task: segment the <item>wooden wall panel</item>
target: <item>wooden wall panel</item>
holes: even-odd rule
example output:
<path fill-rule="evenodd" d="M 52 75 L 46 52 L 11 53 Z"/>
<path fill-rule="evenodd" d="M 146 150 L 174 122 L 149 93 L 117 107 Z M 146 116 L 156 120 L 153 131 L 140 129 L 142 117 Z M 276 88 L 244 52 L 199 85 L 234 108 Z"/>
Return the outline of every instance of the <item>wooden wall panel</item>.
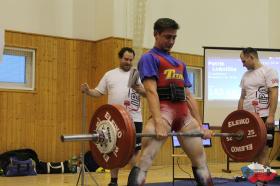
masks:
<path fill-rule="evenodd" d="M 5 42 L 6 46 L 11 46 L 31 48 L 36 49 L 36 90 L 31 92 L 25 91 L 12 91 L 0 90 L 0 106 L 1 104 L 0 116 L 1 127 L 0 134 L 2 142 L 0 146 L 0 152 L 21 148 L 33 148 L 38 154 L 40 159 L 44 161 L 62 161 L 68 159 L 75 154 L 79 155 L 80 149 L 80 143 L 64 143 L 60 142 L 60 134 L 81 133 L 82 115 L 82 95 L 80 91 L 80 85 L 83 81 L 93 85 L 97 78 L 93 76 L 91 71 L 95 72 L 99 70 L 94 63 L 95 42 L 70 39 L 7 31 L 5 35 Z M 88 113 L 93 113 L 92 107 L 88 107 Z"/>

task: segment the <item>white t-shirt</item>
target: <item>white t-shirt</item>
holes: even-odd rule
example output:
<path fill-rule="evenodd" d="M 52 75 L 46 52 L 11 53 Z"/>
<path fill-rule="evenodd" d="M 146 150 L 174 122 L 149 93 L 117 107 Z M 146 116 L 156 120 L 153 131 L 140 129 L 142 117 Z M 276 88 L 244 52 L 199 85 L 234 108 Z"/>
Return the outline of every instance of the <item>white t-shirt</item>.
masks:
<path fill-rule="evenodd" d="M 267 117 L 269 114 L 269 101 L 268 88 L 274 87 L 278 86 L 278 72 L 270 67 L 264 65 L 259 68 L 255 70 L 249 70 L 245 72 L 241 80 L 240 87 L 245 90 L 246 93 L 243 105 L 243 109 L 252 112 L 258 113 L 260 117 Z"/>
<path fill-rule="evenodd" d="M 130 75 L 130 71 L 126 72 L 119 68 L 115 68 L 115 69 L 109 71 L 105 73 L 105 74 L 100 81 L 98 85 L 95 89 L 101 93 L 102 94 L 108 94 L 108 104 L 119 104 L 124 106 L 130 114 L 134 122 L 142 122 L 141 107 L 140 96 L 134 89 L 130 88 L 128 88 L 128 80 Z M 141 83 L 140 79 L 139 79 L 138 83 Z"/>

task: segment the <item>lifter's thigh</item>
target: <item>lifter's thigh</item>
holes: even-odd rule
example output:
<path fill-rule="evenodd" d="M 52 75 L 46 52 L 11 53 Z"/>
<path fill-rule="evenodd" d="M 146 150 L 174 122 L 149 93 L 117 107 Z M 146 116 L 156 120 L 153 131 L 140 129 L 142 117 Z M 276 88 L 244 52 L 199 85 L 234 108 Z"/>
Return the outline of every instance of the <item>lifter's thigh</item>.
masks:
<path fill-rule="evenodd" d="M 202 142 L 202 138 L 200 137 L 189 137 L 179 136 L 178 138 L 181 145 L 185 153 L 187 154 L 191 161 L 193 165 L 194 166 L 199 167 L 204 164 L 206 163 L 206 158 L 203 145 Z M 198 123 L 195 119 L 192 119 L 190 123 L 182 128 L 180 131 L 183 132 L 196 132 L 200 129 L 200 125 Z"/>
<path fill-rule="evenodd" d="M 153 160 L 160 149 L 167 139 L 167 138 L 159 140 L 154 137 L 144 137 L 142 140 L 142 148 L 141 152 L 140 161 L 138 164 L 139 167 L 143 170 L 147 170 L 151 165 Z M 155 129 L 153 119 L 149 119 L 144 128 L 143 133 L 146 133 L 155 134 Z M 162 124 L 165 129 L 166 127 L 167 132 L 170 132 L 170 127 L 167 122 L 164 119 Z"/>

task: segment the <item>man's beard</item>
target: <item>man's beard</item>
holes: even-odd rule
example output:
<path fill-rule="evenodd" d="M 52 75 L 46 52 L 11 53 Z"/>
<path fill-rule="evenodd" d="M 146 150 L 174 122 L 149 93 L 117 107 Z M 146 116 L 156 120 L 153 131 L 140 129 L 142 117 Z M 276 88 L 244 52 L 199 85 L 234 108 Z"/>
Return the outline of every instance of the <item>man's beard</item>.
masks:
<path fill-rule="evenodd" d="M 123 65 L 119 67 L 124 71 L 126 71 L 126 72 L 130 70 L 132 66 L 130 65 Z"/>

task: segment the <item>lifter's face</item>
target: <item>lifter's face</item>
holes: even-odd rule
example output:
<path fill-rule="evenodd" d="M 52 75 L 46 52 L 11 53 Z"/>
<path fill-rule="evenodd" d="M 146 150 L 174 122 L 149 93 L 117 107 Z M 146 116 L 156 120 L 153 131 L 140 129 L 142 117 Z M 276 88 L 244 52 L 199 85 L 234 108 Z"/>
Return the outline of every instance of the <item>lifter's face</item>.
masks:
<path fill-rule="evenodd" d="M 155 41 L 155 47 L 156 47 L 167 52 L 169 52 L 175 43 L 175 40 L 177 36 L 177 30 L 173 29 L 167 29 L 162 32 L 161 33 L 157 32 L 154 33 Z"/>
<path fill-rule="evenodd" d="M 129 71 L 130 70 L 132 66 L 132 62 L 134 58 L 134 57 L 133 53 L 129 52 L 130 51 L 125 51 L 122 58 L 120 58 L 120 68 L 125 71 Z"/>
<path fill-rule="evenodd" d="M 252 55 L 248 54 L 244 55 L 243 52 L 240 54 L 240 58 L 242 62 L 243 66 L 247 68 L 247 70 L 253 70 L 254 68 L 254 59 Z"/>

